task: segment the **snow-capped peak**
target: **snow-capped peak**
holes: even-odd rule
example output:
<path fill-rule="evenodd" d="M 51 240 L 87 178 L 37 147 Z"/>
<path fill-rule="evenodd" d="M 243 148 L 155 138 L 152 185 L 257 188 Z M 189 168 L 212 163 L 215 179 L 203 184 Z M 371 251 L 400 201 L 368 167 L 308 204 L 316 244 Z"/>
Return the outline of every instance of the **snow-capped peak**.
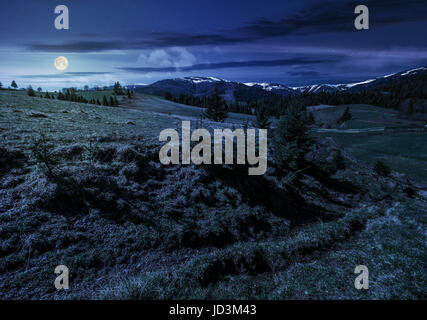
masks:
<path fill-rule="evenodd" d="M 283 85 L 279 84 L 264 83 L 252 82 L 244 83 L 244 85 L 251 87 L 258 87 L 266 91 L 279 90 L 288 90 L 289 88 Z"/>
<path fill-rule="evenodd" d="M 419 67 L 421 68 L 417 68 L 410 70 L 409 70 L 401 74 L 402 76 L 406 76 L 412 74 L 412 73 L 416 73 L 417 71 L 426 70 L 426 68 L 424 67 Z"/>
<path fill-rule="evenodd" d="M 376 80 L 377 79 L 370 79 L 360 82 L 347 84 L 345 85 L 347 88 L 351 88 L 358 85 L 361 85 L 370 83 Z"/>
<path fill-rule="evenodd" d="M 227 81 L 219 78 L 213 77 L 203 77 L 189 76 L 191 77 L 186 77 L 182 78 L 183 80 L 191 82 L 195 84 L 204 83 L 224 82 L 229 82 Z"/>

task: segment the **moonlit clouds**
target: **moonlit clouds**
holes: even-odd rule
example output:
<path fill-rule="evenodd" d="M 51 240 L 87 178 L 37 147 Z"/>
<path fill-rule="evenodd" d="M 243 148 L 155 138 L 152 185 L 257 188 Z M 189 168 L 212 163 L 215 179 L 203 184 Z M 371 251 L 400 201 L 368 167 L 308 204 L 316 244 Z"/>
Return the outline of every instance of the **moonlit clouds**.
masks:
<path fill-rule="evenodd" d="M 169 49 L 159 49 L 148 52 L 141 53 L 138 58 L 138 66 L 143 67 L 163 68 L 174 67 L 174 68 L 187 67 L 196 64 L 196 57 L 190 52 L 186 49 L 181 47 L 174 47 Z"/>

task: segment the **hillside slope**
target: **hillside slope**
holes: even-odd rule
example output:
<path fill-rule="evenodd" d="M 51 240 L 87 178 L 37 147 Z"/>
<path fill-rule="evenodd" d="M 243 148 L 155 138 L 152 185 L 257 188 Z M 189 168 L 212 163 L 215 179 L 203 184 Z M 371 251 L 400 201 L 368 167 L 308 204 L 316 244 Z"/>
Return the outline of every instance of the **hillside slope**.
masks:
<path fill-rule="evenodd" d="M 419 190 L 394 173 L 388 179 L 375 174 L 372 169 L 344 152 L 346 168 L 332 173 L 327 170 L 330 157 L 341 148 L 329 140 L 318 140 L 308 158 L 314 166 L 304 172 L 301 183 L 291 188 L 283 184 L 273 160 L 265 176 L 250 177 L 243 166 L 161 166 L 158 159 L 158 135 L 163 128 L 180 128 L 177 118 L 146 111 L 106 107 L 37 98 L 0 92 L 0 298 L 65 299 L 85 298 L 142 299 L 170 298 L 305 299 L 355 299 L 426 298 L 425 255 L 425 230 L 426 204 L 425 191 Z M 367 265 L 371 272 L 370 290 L 362 291 L 354 289 L 354 267 L 361 264 Z M 70 291 L 56 291 L 54 268 L 62 263 L 70 268 Z M 221 124 L 209 123 L 207 129 L 221 128 Z"/>

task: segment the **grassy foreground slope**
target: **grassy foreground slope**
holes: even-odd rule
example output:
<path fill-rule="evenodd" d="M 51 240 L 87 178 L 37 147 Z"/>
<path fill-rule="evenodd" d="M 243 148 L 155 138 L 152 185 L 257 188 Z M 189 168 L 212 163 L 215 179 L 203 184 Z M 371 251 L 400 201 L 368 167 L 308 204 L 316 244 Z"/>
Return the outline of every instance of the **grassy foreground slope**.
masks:
<path fill-rule="evenodd" d="M 271 162 L 265 177 L 248 177 L 246 167 L 212 166 L 160 166 L 158 159 L 158 135 L 163 128 L 177 128 L 181 123 L 174 117 L 124 108 L 113 108 L 29 97 L 0 92 L 0 299 L 38 298 L 43 299 L 106 298 L 110 299 L 203 298 L 233 298 L 296 299 L 336 298 L 375 299 L 398 298 L 417 299 L 426 298 L 425 255 L 426 191 L 409 184 L 396 173 L 387 178 L 376 175 L 369 166 L 349 158 L 345 158 L 347 168 L 333 173 L 323 170 L 339 147 L 328 141 L 319 140 L 312 156 L 313 168 L 307 171 L 298 185 L 291 188 L 281 183 L 276 166 Z M 361 264 L 368 266 L 370 271 L 370 290 L 359 291 L 354 288 L 354 267 Z M 54 268 L 62 263 L 70 268 L 70 291 L 56 291 Z"/>

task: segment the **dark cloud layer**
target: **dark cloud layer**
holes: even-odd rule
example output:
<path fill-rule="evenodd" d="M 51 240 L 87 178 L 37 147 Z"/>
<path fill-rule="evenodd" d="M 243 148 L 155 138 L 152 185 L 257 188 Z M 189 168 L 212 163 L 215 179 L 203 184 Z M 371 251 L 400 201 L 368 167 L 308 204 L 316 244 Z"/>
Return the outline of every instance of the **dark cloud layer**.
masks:
<path fill-rule="evenodd" d="M 131 72 L 139 72 L 143 73 L 152 72 L 186 72 L 190 71 L 211 70 L 231 68 L 258 67 L 290 66 L 311 65 L 330 63 L 338 60 L 326 59 L 315 59 L 296 58 L 292 59 L 268 60 L 243 61 L 241 62 L 224 62 L 218 63 L 198 64 L 190 66 L 182 67 L 178 68 L 174 67 L 162 67 L 158 68 L 152 67 L 128 67 L 118 68 L 121 70 Z"/>
<path fill-rule="evenodd" d="M 31 50 L 49 52 L 92 52 L 112 50 L 143 49 L 148 49 L 177 46 L 220 45 L 255 41 L 267 38 L 294 35 L 294 36 L 332 32 L 338 33 L 354 31 L 354 8 L 360 2 L 350 1 L 322 1 L 311 5 L 302 10 L 288 15 L 281 20 L 260 19 L 241 27 L 230 30 L 221 30 L 215 33 L 194 34 L 174 32 L 162 32 L 140 33 L 136 36 L 132 33 L 123 35 L 119 38 L 112 38 L 107 41 L 77 41 L 55 44 L 42 42 L 29 44 L 27 48 Z M 409 0 L 405 1 L 395 0 L 367 0 L 362 3 L 369 7 L 371 15 L 371 24 L 375 26 L 422 21 L 427 19 L 427 0 Z"/>

